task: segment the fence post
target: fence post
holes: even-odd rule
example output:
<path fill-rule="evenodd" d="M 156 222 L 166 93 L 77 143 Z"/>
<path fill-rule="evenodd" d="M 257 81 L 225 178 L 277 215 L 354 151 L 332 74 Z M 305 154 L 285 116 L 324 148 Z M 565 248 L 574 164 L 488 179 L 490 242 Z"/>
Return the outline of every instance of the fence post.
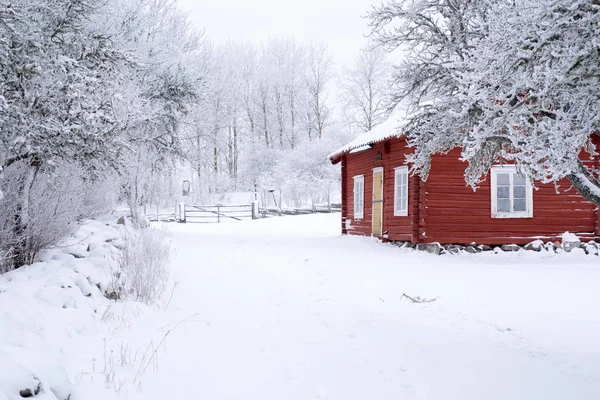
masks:
<path fill-rule="evenodd" d="M 252 209 L 251 211 L 252 219 L 258 219 L 259 213 L 258 202 L 257 200 L 253 200 L 251 205 Z"/>
<path fill-rule="evenodd" d="M 179 203 L 179 222 L 184 223 L 186 222 L 185 203 Z"/>
<path fill-rule="evenodd" d="M 220 206 L 218 203 L 217 208 L 217 213 L 218 223 L 220 223 Z"/>
<path fill-rule="evenodd" d="M 282 192 L 280 187 L 279 192 L 279 216 L 283 215 L 282 214 Z"/>

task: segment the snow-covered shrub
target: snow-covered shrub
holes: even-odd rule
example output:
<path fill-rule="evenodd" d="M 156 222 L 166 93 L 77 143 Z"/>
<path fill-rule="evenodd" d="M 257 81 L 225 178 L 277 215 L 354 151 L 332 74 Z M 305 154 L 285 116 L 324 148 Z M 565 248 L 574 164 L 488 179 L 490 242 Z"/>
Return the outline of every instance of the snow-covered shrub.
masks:
<path fill-rule="evenodd" d="M 25 165 L 14 164 L 5 171 L 0 184 L 4 196 L 0 201 L 0 272 L 5 272 L 13 268 L 33 262 L 35 256 L 40 250 L 56 244 L 60 240 L 72 233 L 77 227 L 77 221 L 96 216 L 107 211 L 114 203 L 115 199 L 110 181 L 92 182 L 77 165 L 61 164 L 50 170 L 41 170 L 35 174 L 27 191 L 23 191 L 22 187 L 26 182 L 28 169 Z"/>
<path fill-rule="evenodd" d="M 123 244 L 119 262 L 125 284 L 127 295 L 134 300 L 149 304 L 156 304 L 164 293 L 169 279 L 169 263 L 171 256 L 170 244 L 164 232 L 154 228 L 147 228 L 138 230 L 125 230 L 123 236 Z"/>

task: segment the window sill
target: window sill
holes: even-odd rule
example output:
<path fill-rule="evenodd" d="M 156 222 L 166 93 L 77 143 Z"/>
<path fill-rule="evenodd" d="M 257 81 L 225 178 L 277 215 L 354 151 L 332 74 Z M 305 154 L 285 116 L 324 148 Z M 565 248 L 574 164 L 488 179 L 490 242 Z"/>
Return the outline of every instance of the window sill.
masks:
<path fill-rule="evenodd" d="M 490 216 L 495 219 L 520 219 L 533 218 L 533 215 L 530 213 L 494 213 Z"/>

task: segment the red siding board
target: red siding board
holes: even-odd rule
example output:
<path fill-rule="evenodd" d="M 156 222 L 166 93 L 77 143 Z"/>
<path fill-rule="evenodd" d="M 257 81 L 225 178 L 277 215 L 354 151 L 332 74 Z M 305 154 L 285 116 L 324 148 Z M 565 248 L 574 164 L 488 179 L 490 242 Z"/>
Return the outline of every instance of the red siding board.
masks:
<path fill-rule="evenodd" d="M 385 143 L 378 143 L 368 150 L 344 155 L 342 159 L 342 231 L 349 234 L 371 235 L 371 224 L 373 177 L 373 168 L 384 167 L 383 233 L 391 240 L 419 242 L 502 244 L 514 243 L 525 244 L 537 238 L 554 239 L 563 232 L 568 231 L 576 233 L 586 238 L 597 238 L 600 234 L 600 214 L 597 207 L 580 196 L 567 180 L 559 182 L 558 191 L 554 185 L 537 183 L 533 196 L 533 218 L 509 218 L 497 219 L 491 217 L 491 198 L 489 178 L 481 183 L 476 191 L 466 185 L 464 179 L 465 162 L 460 161 L 460 150 L 456 149 L 444 155 L 433 155 L 429 178 L 426 183 L 416 176 L 409 177 L 409 215 L 404 217 L 394 216 L 393 204 L 394 194 L 394 168 L 405 164 L 406 155 L 411 151 L 404 139 L 392 139 Z M 354 219 L 353 200 L 353 178 L 357 175 L 364 175 L 364 218 L 360 220 Z M 598 160 L 587 161 L 598 166 Z"/>
<path fill-rule="evenodd" d="M 346 227 L 346 217 L 348 213 L 348 202 L 347 179 L 347 172 L 346 174 L 347 166 L 346 157 L 344 155 L 341 162 L 341 210 L 342 214 L 341 225 L 341 230 L 343 235 L 348 233 Z"/>

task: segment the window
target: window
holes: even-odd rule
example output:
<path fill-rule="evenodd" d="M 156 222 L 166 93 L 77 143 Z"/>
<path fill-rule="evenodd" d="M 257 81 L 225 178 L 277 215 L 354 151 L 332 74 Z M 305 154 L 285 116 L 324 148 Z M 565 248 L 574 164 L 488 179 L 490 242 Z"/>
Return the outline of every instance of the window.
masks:
<path fill-rule="evenodd" d="M 491 172 L 492 218 L 529 218 L 533 217 L 532 187 L 529 181 L 518 174 L 514 166 L 493 166 Z"/>
<path fill-rule="evenodd" d="M 362 219 L 364 215 L 364 175 L 354 176 L 354 219 Z"/>
<path fill-rule="evenodd" d="M 394 198 L 394 216 L 408 216 L 408 167 L 402 166 L 395 168 L 395 175 Z"/>

